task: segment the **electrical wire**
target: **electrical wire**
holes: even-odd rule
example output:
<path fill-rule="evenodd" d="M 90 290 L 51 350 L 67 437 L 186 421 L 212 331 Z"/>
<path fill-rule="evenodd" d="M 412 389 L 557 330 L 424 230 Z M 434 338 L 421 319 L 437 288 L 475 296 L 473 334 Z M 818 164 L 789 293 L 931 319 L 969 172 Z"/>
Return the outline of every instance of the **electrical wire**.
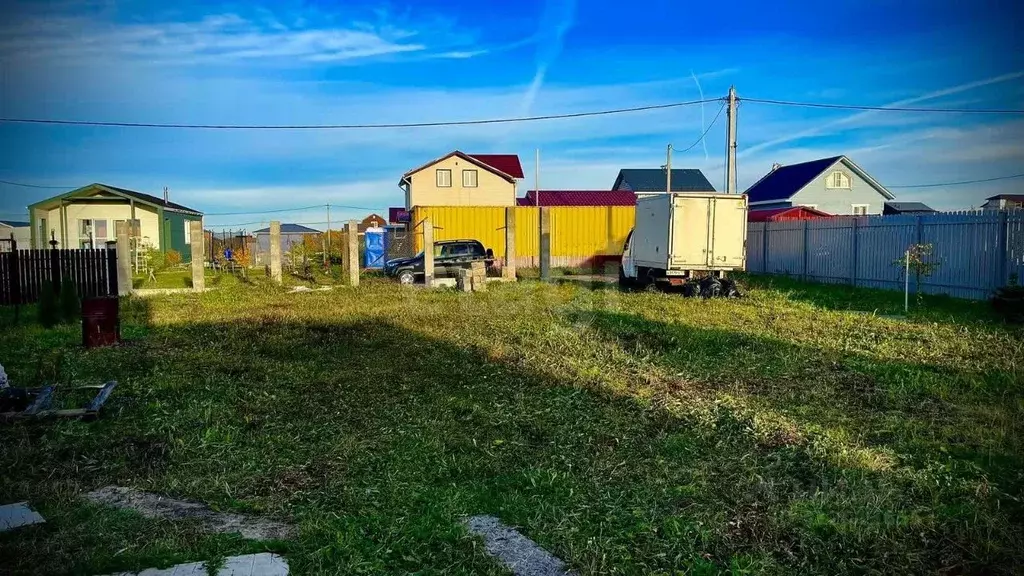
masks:
<path fill-rule="evenodd" d="M 1004 176 L 982 179 L 952 182 L 909 185 L 905 185 L 887 186 L 887 188 L 897 188 L 901 189 L 914 188 L 922 188 L 939 187 L 972 184 L 981 183 L 1004 180 L 1020 178 L 1024 177 L 1024 173 L 1012 175 Z"/>
<path fill-rule="evenodd" d="M 77 188 L 77 186 L 46 186 L 29 184 L 9 181 L 4 180 L 0 180 L 0 184 L 4 184 L 9 185 L 29 188 L 44 189 L 66 189 L 71 190 Z"/>
<path fill-rule="evenodd" d="M 696 141 L 685 149 L 677 152 L 684 153 L 690 150 L 703 141 L 706 135 L 710 132 L 711 128 L 715 125 L 726 105 L 724 101 L 719 110 L 714 118 L 710 124 Z"/>
<path fill-rule="evenodd" d="M 752 98 L 740 98 L 739 101 L 784 106 L 834 109 L 884 111 L 917 112 L 980 114 L 1024 114 L 1024 109 L 978 109 L 944 108 L 886 106 L 854 105 L 788 101 Z"/>
<path fill-rule="evenodd" d="M 226 216 L 249 215 L 254 215 L 287 212 L 316 209 L 328 207 L 328 204 L 321 204 L 323 205 L 318 205 L 294 208 L 290 208 L 241 212 L 206 213 L 203 216 Z"/>
<path fill-rule="evenodd" d="M 419 122 L 409 123 L 292 125 L 256 125 L 210 124 L 145 123 L 131 122 L 110 122 L 73 120 L 18 118 L 0 118 L 0 123 L 16 123 L 84 126 L 142 128 L 183 129 L 234 130 L 294 130 L 412 128 L 498 124 L 599 116 L 666 109 L 693 105 L 722 100 L 718 98 L 605 110 L 523 117 L 454 121 Z"/>

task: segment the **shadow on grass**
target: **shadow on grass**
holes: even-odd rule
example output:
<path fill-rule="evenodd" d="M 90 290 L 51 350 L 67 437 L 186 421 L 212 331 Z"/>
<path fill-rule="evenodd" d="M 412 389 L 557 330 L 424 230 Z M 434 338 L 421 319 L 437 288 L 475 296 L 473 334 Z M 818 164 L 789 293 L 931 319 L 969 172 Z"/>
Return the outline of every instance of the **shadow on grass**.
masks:
<path fill-rule="evenodd" d="M 904 292 L 877 289 L 854 287 L 841 284 L 827 284 L 803 281 L 785 276 L 737 274 L 742 284 L 751 288 L 782 293 L 790 300 L 805 302 L 824 309 L 843 311 L 857 311 L 898 317 L 904 315 Z M 939 295 L 923 295 L 919 300 L 913 292 L 910 296 L 910 317 L 932 321 L 964 323 L 971 322 L 1001 322 L 993 312 L 988 301 L 968 300 Z"/>
<path fill-rule="evenodd" d="M 55 520 L 23 537 L 15 533 L 0 535 L 0 552 L 14 573 L 108 572 L 145 567 L 151 560 L 250 550 L 248 544 L 186 540 L 163 524 L 125 524 L 105 510 L 84 509 L 73 498 L 77 492 L 115 483 L 208 502 L 216 507 L 284 517 L 298 523 L 302 537 L 286 546 L 293 571 L 308 573 L 396 572 L 501 573 L 457 524 L 462 515 L 491 513 L 516 526 L 583 573 L 645 573 L 690 569 L 697 573 L 756 573 L 931 572 L 948 566 L 967 573 L 1009 573 L 1021 557 L 1010 534 L 990 534 L 1006 513 L 982 508 L 982 501 L 934 491 L 882 474 L 830 466 L 801 445 L 763 442 L 754 435 L 750 418 L 723 406 L 705 420 L 682 416 L 637 400 L 492 359 L 486 351 L 439 340 L 386 321 L 330 323 L 292 322 L 271 313 L 242 322 L 140 326 L 150 313 L 145 302 L 124 316 L 142 338 L 135 345 L 80 353 L 75 369 L 81 378 L 117 377 L 121 383 L 103 418 L 89 425 L 23 426 L 5 429 L 4 460 L 18 464 L 0 469 L 0 493 L 33 501 Z M 653 323 L 622 330 L 623 319 L 598 315 L 594 326 L 625 342 L 632 337 L 649 338 L 669 354 L 671 327 Z M 763 345 L 708 332 L 692 342 L 718 351 Z M 18 351 L 27 358 L 42 344 L 27 339 Z M 15 357 L 13 371 L 25 370 L 25 358 Z M 4 347 L 16 339 L 0 335 Z"/>

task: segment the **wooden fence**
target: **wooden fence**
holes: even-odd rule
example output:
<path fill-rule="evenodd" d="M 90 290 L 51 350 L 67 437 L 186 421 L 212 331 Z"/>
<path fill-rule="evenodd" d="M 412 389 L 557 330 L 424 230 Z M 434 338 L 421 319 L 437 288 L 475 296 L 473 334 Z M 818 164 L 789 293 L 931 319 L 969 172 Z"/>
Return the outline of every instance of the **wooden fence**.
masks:
<path fill-rule="evenodd" d="M 939 265 L 931 275 L 922 279 L 921 292 L 974 299 L 986 299 L 995 288 L 1006 285 L 1014 276 L 1024 283 L 1024 211 L 1003 212 L 936 213 L 922 216 L 848 217 L 822 220 L 752 223 L 748 225 L 747 250 L 747 270 L 754 273 L 783 274 L 814 281 L 887 289 L 903 289 L 904 269 L 894 264 L 912 244 L 932 244 L 934 253 L 926 260 Z"/>
<path fill-rule="evenodd" d="M 45 282 L 50 282 L 56 292 L 65 278 L 74 282 L 79 297 L 109 296 L 118 294 L 116 260 L 116 249 L 79 249 L 16 250 L 0 253 L 0 305 L 26 304 L 36 302 L 39 298 Z"/>

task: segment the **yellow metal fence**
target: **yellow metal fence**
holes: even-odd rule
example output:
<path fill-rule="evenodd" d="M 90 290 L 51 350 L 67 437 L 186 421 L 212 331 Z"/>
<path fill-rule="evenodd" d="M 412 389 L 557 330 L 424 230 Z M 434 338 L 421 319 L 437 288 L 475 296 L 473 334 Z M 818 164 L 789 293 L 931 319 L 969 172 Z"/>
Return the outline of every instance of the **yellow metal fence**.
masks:
<path fill-rule="evenodd" d="M 551 266 L 596 266 L 607 260 L 621 256 L 624 241 L 634 222 L 635 208 L 627 206 L 603 206 L 599 207 L 550 207 L 551 227 Z M 422 250 L 422 229 L 417 225 L 428 217 L 434 225 L 434 240 L 475 239 L 494 251 L 495 257 L 502 258 L 505 252 L 505 207 L 448 206 L 442 207 L 416 207 L 412 213 L 416 251 Z M 515 207 L 516 247 L 517 266 L 538 266 L 539 226 L 539 209 L 535 207 Z"/>

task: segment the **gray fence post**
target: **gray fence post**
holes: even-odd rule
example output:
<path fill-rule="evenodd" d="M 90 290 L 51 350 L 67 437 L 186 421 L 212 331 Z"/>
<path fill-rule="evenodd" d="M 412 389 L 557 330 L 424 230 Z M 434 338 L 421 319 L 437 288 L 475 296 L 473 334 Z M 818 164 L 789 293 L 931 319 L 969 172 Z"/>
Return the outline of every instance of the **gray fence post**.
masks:
<path fill-rule="evenodd" d="M 205 273 L 204 250 L 205 236 L 203 230 L 203 223 L 201 219 L 189 221 L 190 231 L 191 263 L 191 267 L 193 290 L 197 292 L 201 292 L 205 290 Z"/>
<path fill-rule="evenodd" d="M 852 249 L 851 276 L 851 286 L 857 286 L 858 266 L 859 218 L 855 217 L 853 220 L 852 231 L 852 241 L 851 239 Z"/>
<path fill-rule="evenodd" d="M 803 236 L 803 279 L 805 282 L 808 278 L 808 270 L 809 256 L 808 239 L 809 235 L 808 231 L 809 227 L 809 221 L 804 219 Z"/>
<path fill-rule="evenodd" d="M 539 220 L 539 265 L 540 279 L 543 281 L 550 281 L 550 209 L 547 207 L 540 207 L 538 216 Z"/>
<path fill-rule="evenodd" d="M 768 247 L 769 231 L 769 221 L 762 222 L 762 260 L 761 273 L 768 273 L 768 266 L 767 266 L 769 251 Z"/>
<path fill-rule="evenodd" d="M 269 239 L 270 243 L 269 249 L 270 257 L 270 273 L 272 281 L 278 284 L 282 284 L 282 272 L 281 253 L 282 249 L 281 240 L 281 226 L 280 221 L 270 221 Z"/>
<path fill-rule="evenodd" d="M 130 294 L 133 288 L 132 284 L 131 261 L 128 225 L 126 222 L 120 221 L 115 223 L 116 246 L 117 260 L 117 277 L 118 295 L 122 296 Z"/>
<path fill-rule="evenodd" d="M 1008 234 L 1009 228 L 1008 215 L 1006 211 L 1000 211 L 998 228 L 997 271 L 998 276 L 996 286 L 991 287 L 993 290 L 1009 283 L 1008 272 L 1008 263 L 1009 259 L 1008 246 Z"/>
<path fill-rule="evenodd" d="M 422 223 L 424 263 L 424 283 L 427 288 L 433 287 L 434 267 L 433 248 L 434 244 L 433 235 L 433 225 L 429 218 L 425 218 Z"/>
<path fill-rule="evenodd" d="M 502 276 L 508 280 L 516 280 L 516 275 L 515 222 L 515 207 L 505 207 L 505 237 L 506 243 L 504 264 L 502 270 Z"/>

